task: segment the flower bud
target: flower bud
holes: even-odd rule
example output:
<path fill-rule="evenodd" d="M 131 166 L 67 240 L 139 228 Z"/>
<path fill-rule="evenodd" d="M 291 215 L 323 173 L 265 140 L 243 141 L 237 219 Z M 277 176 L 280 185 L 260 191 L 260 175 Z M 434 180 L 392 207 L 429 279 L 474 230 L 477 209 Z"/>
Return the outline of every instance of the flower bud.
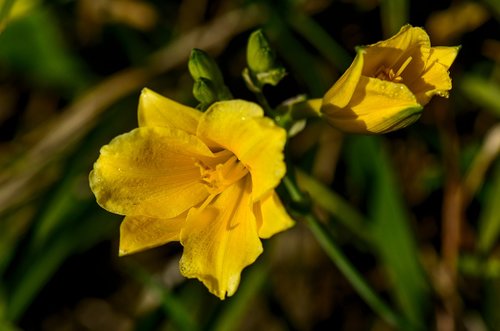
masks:
<path fill-rule="evenodd" d="M 189 71 L 194 80 L 196 81 L 202 78 L 208 79 L 214 83 L 214 85 L 223 85 L 223 78 L 221 73 L 215 61 L 205 52 L 199 49 L 194 48 L 192 51 L 189 59 L 188 66 Z"/>
<path fill-rule="evenodd" d="M 275 62 L 275 54 L 270 47 L 266 37 L 261 30 L 257 30 L 251 34 L 248 41 L 247 50 L 247 60 L 248 66 L 252 72 L 257 73 L 265 72 L 270 70 L 274 68 Z"/>
<path fill-rule="evenodd" d="M 205 78 L 201 77 L 200 79 L 196 80 L 193 86 L 193 96 L 203 105 L 209 105 L 213 103 L 218 100 L 217 94 L 211 81 Z"/>
<path fill-rule="evenodd" d="M 227 100 L 233 98 L 228 88 L 224 84 L 222 75 L 216 63 L 208 54 L 201 50 L 197 49 L 193 49 L 188 64 L 188 68 L 191 75 L 194 80 L 193 93 L 194 97 L 201 103 L 199 107 L 205 109 L 216 101 Z"/>
<path fill-rule="evenodd" d="M 261 30 L 257 30 L 250 35 L 247 46 L 247 56 L 248 72 L 243 74 L 250 76 L 245 79 L 251 78 L 251 82 L 258 88 L 266 84 L 270 84 L 274 86 L 278 84 L 280 80 L 284 77 L 286 73 L 283 67 L 277 63 L 275 53 L 270 47 L 267 39 Z"/>

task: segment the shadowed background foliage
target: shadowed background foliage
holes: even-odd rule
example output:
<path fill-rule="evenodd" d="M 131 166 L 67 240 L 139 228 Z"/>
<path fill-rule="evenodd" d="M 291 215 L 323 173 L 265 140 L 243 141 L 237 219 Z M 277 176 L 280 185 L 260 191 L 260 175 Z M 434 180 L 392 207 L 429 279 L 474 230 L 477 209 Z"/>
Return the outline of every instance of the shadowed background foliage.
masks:
<path fill-rule="evenodd" d="M 500 2 L 496 0 L 471 1 L 349 0 L 212 1 L 204 0 L 167 1 L 157 0 L 2 0 L 0 10 L 0 330 L 201 330 L 394 330 L 364 302 L 318 244 L 305 223 L 299 220 L 294 228 L 265 242 L 265 254 L 243 272 L 240 288 L 234 297 L 221 302 L 195 280 L 185 280 L 177 270 L 182 246 L 173 243 L 143 253 L 117 258 L 120 218 L 99 208 L 88 186 L 88 175 L 101 147 L 117 135 L 137 127 L 136 110 L 140 90 L 147 86 L 177 101 L 195 106 L 187 63 L 191 48 L 202 48 L 215 58 L 234 97 L 255 100 L 242 81 L 247 38 L 254 29 L 262 28 L 289 75 L 276 87 L 266 87 L 264 92 L 272 106 L 299 94 L 320 98 L 350 64 L 357 45 L 370 44 L 395 34 L 404 23 L 425 27 L 434 45 L 463 45 L 451 72 L 454 86 L 449 99 L 435 98 L 426 108 L 420 121 L 409 128 L 379 137 L 343 135 L 319 121 L 313 121 L 290 141 L 288 149 L 299 170 L 299 183 L 308 188 L 329 233 L 372 288 L 405 318 L 426 330 L 500 330 L 498 310 L 500 303 L 500 166 L 498 159 L 500 144 Z"/>

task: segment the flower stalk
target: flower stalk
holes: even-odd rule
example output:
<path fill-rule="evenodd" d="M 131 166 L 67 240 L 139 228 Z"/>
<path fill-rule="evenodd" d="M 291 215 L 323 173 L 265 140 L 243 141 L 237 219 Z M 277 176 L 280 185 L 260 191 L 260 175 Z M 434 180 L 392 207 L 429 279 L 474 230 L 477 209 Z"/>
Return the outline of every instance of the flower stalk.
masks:
<path fill-rule="evenodd" d="M 368 284 L 360 273 L 356 269 L 342 252 L 340 248 L 336 245 L 334 240 L 329 232 L 313 213 L 311 209 L 311 201 L 306 194 L 302 192 L 291 175 L 290 174 L 290 168 L 283 179 L 283 183 L 292 201 L 294 206 L 301 206 L 301 210 L 292 214 L 301 213 L 303 219 L 313 235 L 322 248 L 332 261 L 347 279 L 362 298 L 384 321 L 400 330 L 418 330 L 413 326 L 404 318 L 391 309 L 377 294 Z M 304 212 L 306 205 L 308 210 Z"/>

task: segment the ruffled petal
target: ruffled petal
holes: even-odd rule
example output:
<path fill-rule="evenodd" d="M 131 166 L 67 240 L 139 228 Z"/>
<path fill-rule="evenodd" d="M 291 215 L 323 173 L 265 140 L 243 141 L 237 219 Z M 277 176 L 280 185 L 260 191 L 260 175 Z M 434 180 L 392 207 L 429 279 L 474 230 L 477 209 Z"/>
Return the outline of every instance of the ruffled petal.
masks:
<path fill-rule="evenodd" d="M 278 195 L 273 191 L 254 205 L 254 212 L 257 222 L 259 237 L 266 239 L 279 232 L 286 230 L 294 225 L 294 221 L 292 220 L 283 206 Z"/>
<path fill-rule="evenodd" d="M 140 216 L 126 216 L 120 227 L 120 243 L 119 252 L 120 256 L 134 253 L 160 246 L 172 241 L 179 241 L 181 229 L 185 222 L 186 215 L 184 214 L 174 218 L 165 219 Z"/>
<path fill-rule="evenodd" d="M 156 218 L 170 218 L 176 216 L 205 199 L 209 194 L 200 180 L 200 169 L 195 163 L 196 158 L 209 157 L 213 155 L 209 149 L 197 138 L 182 131 L 169 128 L 151 127 L 142 127 L 117 137 L 107 145 L 101 148 L 101 154 L 90 175 L 90 186 L 96 197 L 98 202 L 104 209 L 119 214 L 133 216 L 139 215 Z"/>
<path fill-rule="evenodd" d="M 283 150 L 286 140 L 286 131 L 275 125 L 271 119 L 263 117 L 263 110 L 256 104 L 241 100 L 220 101 L 213 105 L 203 114 L 198 127 L 198 136 L 209 145 L 221 147 L 230 151 L 244 164 L 251 173 L 252 181 L 252 194 L 256 200 L 260 199 L 263 195 L 278 185 L 286 170 L 284 161 Z"/>
<path fill-rule="evenodd" d="M 434 95 L 438 95 L 444 97 L 448 97 L 449 91 L 452 87 L 452 82 L 448 70 L 458 54 L 460 47 L 433 47 L 431 50 L 427 65 L 424 71 L 419 78 L 412 83 L 410 87 L 415 94 L 419 102 L 423 105 L 427 104 Z"/>
<path fill-rule="evenodd" d="M 149 89 L 145 88 L 142 91 L 139 102 L 138 115 L 139 127 L 149 126 L 172 127 L 195 135 L 201 112 L 188 106 L 183 105 L 161 95 Z"/>
<path fill-rule="evenodd" d="M 418 101 L 422 105 L 426 105 L 434 95 L 438 95 L 442 97 L 448 97 L 449 91 L 452 87 L 452 82 L 447 67 L 438 62 L 434 62 L 422 75 L 420 79 L 413 83 L 411 87 Z"/>
<path fill-rule="evenodd" d="M 362 76 L 355 93 L 349 105 L 343 109 L 325 106 L 323 110 L 325 114 L 325 119 L 331 124 L 345 131 L 363 133 L 369 132 L 376 133 L 383 133 L 392 131 L 408 125 L 414 122 L 420 115 L 422 108 L 411 91 L 405 85 L 377 79 Z"/>
<path fill-rule="evenodd" d="M 252 210 L 251 183 L 247 176 L 247 179 L 239 181 L 219 195 L 214 201 L 205 208 L 194 208 L 190 210 L 185 226 L 181 231 L 181 244 L 185 247 L 180 263 L 180 271 L 186 278 L 197 278 L 208 288 L 210 292 L 222 299 L 235 293 L 239 284 L 241 271 L 247 266 L 254 262 L 263 250 L 257 231 L 256 221 Z"/>

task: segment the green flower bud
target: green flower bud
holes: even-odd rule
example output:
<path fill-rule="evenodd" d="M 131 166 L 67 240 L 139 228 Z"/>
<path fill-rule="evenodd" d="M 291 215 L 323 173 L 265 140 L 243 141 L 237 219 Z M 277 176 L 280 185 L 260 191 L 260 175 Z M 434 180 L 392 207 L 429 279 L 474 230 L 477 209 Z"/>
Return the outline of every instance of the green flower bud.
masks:
<path fill-rule="evenodd" d="M 272 70 L 275 66 L 275 53 L 270 47 L 267 39 L 261 30 L 257 30 L 251 34 L 248 41 L 247 50 L 247 61 L 249 69 L 255 74 Z"/>
<path fill-rule="evenodd" d="M 271 48 L 267 39 L 261 30 L 257 30 L 250 35 L 247 46 L 247 57 L 248 71 L 244 72 L 245 79 L 252 90 L 260 89 L 263 85 L 268 84 L 275 86 L 286 74 L 285 69 L 277 63 L 275 53 Z"/>
<path fill-rule="evenodd" d="M 217 96 L 217 92 L 215 90 L 213 83 L 208 79 L 202 77 L 195 81 L 193 88 L 193 94 L 196 99 L 202 104 L 209 105 L 218 100 Z"/>
<path fill-rule="evenodd" d="M 209 79 L 215 86 L 217 88 L 224 85 L 223 78 L 221 73 L 215 61 L 205 52 L 199 49 L 193 49 L 190 56 L 188 64 L 188 68 L 191 75 L 196 82 L 201 78 Z"/>
<path fill-rule="evenodd" d="M 197 49 L 193 49 L 188 64 L 188 68 L 191 75 L 194 80 L 193 93 L 194 97 L 200 102 L 199 108 L 204 109 L 216 101 L 233 99 L 228 87 L 224 85 L 224 83 L 222 75 L 216 63 L 208 54 L 201 50 Z"/>

